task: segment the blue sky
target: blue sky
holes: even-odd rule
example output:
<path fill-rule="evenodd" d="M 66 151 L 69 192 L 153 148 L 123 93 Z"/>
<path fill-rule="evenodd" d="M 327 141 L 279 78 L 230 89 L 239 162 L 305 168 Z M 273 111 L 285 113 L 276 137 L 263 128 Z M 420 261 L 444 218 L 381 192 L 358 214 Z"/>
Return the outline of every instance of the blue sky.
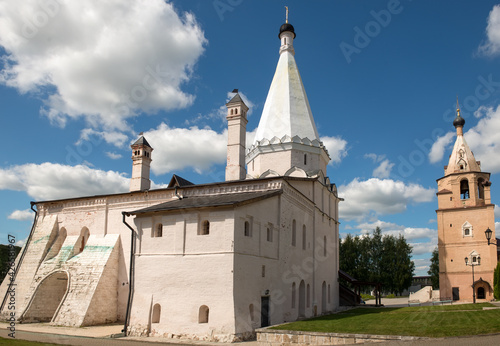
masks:
<path fill-rule="evenodd" d="M 0 243 L 7 243 L 9 233 L 21 242 L 28 236 L 33 216 L 28 210 L 30 200 L 44 200 L 127 191 L 131 170 L 130 145 L 142 130 L 154 148 L 152 168 L 154 187 L 168 183 L 173 172 L 196 183 L 223 181 L 226 153 L 224 107 L 233 89 L 238 87 L 251 109 L 247 128 L 250 139 L 255 132 L 279 56 L 278 30 L 285 18 L 284 5 L 290 8 L 289 20 L 296 30 L 295 55 L 319 133 L 333 158 L 327 173 L 345 200 L 340 209 L 341 235 L 371 232 L 377 225 L 390 234 L 402 233 L 414 247 L 416 274 L 425 275 L 432 249 L 437 245 L 435 181 L 441 177 L 454 140 L 452 123 L 457 95 L 465 122 L 466 139 L 483 169 L 492 173 L 492 200 L 496 204 L 500 195 L 500 147 L 500 6 L 497 1 L 267 1 L 232 0 L 134 1 L 125 0 L 72 2 L 27 0 L 0 3 L 0 110 L 3 148 L 0 168 Z"/>

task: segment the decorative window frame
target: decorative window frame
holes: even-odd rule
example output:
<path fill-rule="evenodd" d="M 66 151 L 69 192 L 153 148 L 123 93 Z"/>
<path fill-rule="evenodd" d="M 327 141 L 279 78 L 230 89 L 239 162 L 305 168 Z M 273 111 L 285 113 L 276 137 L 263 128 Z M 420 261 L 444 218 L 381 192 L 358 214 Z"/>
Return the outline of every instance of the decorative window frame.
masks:
<path fill-rule="evenodd" d="M 473 237 L 473 227 L 467 220 L 462 226 L 462 236 L 465 237 Z"/>
<path fill-rule="evenodd" d="M 480 265 L 480 263 L 478 263 L 477 258 L 481 255 L 474 250 L 469 254 L 469 256 L 470 262 L 468 263 L 475 265 Z"/>

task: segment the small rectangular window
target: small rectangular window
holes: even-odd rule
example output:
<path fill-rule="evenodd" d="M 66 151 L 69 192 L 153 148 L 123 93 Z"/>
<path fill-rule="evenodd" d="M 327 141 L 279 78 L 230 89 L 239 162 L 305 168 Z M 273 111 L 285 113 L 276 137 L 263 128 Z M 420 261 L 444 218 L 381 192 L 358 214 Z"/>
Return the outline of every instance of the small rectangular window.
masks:
<path fill-rule="evenodd" d="M 263 266 L 262 264 L 262 277 L 265 277 L 265 269 L 266 269 L 264 264 Z"/>
<path fill-rule="evenodd" d="M 269 242 L 273 242 L 273 231 L 269 226 L 267 229 L 267 241 Z"/>

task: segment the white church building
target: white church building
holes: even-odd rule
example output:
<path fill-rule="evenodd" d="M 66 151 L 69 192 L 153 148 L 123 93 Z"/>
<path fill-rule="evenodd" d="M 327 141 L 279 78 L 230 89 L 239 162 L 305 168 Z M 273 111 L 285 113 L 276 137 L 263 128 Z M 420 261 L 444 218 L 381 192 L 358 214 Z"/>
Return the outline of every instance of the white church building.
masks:
<path fill-rule="evenodd" d="M 218 341 L 234 341 L 253 338 L 256 328 L 328 313 L 337 310 L 339 303 L 338 268 L 339 261 L 338 244 L 339 240 L 338 193 L 326 174 L 329 155 L 319 137 L 294 56 L 294 27 L 286 22 L 280 29 L 279 61 L 267 97 L 254 142 L 249 149 L 245 147 L 248 108 L 238 93 L 227 103 L 228 136 L 226 181 L 196 185 L 174 174 L 167 188 L 150 190 L 150 163 L 154 158 L 153 149 L 143 135 L 132 146 L 133 165 L 130 192 L 32 203 L 36 217 L 32 230 L 17 260 L 14 281 L 5 280 L 0 288 L 1 314 L 4 319 L 10 316 L 11 291 L 15 288 L 15 317 L 19 323 L 50 322 L 55 325 L 78 326 L 123 322 L 128 335 L 173 337 Z"/>

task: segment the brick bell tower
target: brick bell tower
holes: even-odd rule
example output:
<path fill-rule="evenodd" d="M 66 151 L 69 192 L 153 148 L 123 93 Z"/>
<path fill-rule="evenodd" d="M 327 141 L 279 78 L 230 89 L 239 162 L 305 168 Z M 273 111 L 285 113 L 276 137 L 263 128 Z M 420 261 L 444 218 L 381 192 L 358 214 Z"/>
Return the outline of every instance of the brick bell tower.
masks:
<path fill-rule="evenodd" d="M 495 239 L 495 228 L 494 209 L 495 205 L 491 203 L 490 188 L 490 173 L 481 171 L 480 162 L 476 160 L 463 135 L 463 128 L 466 121 L 461 117 L 457 102 L 457 115 L 453 122 L 456 129 L 456 141 L 443 177 L 437 180 L 438 188 L 437 196 L 438 200 L 437 219 L 438 229 L 439 271 L 440 295 L 442 300 L 452 299 L 458 301 L 470 302 L 477 301 L 488 301 L 493 299 L 493 272 L 497 262 L 497 249 L 495 245 L 490 245 L 485 235 L 486 230 L 492 230 L 492 239 Z"/>

